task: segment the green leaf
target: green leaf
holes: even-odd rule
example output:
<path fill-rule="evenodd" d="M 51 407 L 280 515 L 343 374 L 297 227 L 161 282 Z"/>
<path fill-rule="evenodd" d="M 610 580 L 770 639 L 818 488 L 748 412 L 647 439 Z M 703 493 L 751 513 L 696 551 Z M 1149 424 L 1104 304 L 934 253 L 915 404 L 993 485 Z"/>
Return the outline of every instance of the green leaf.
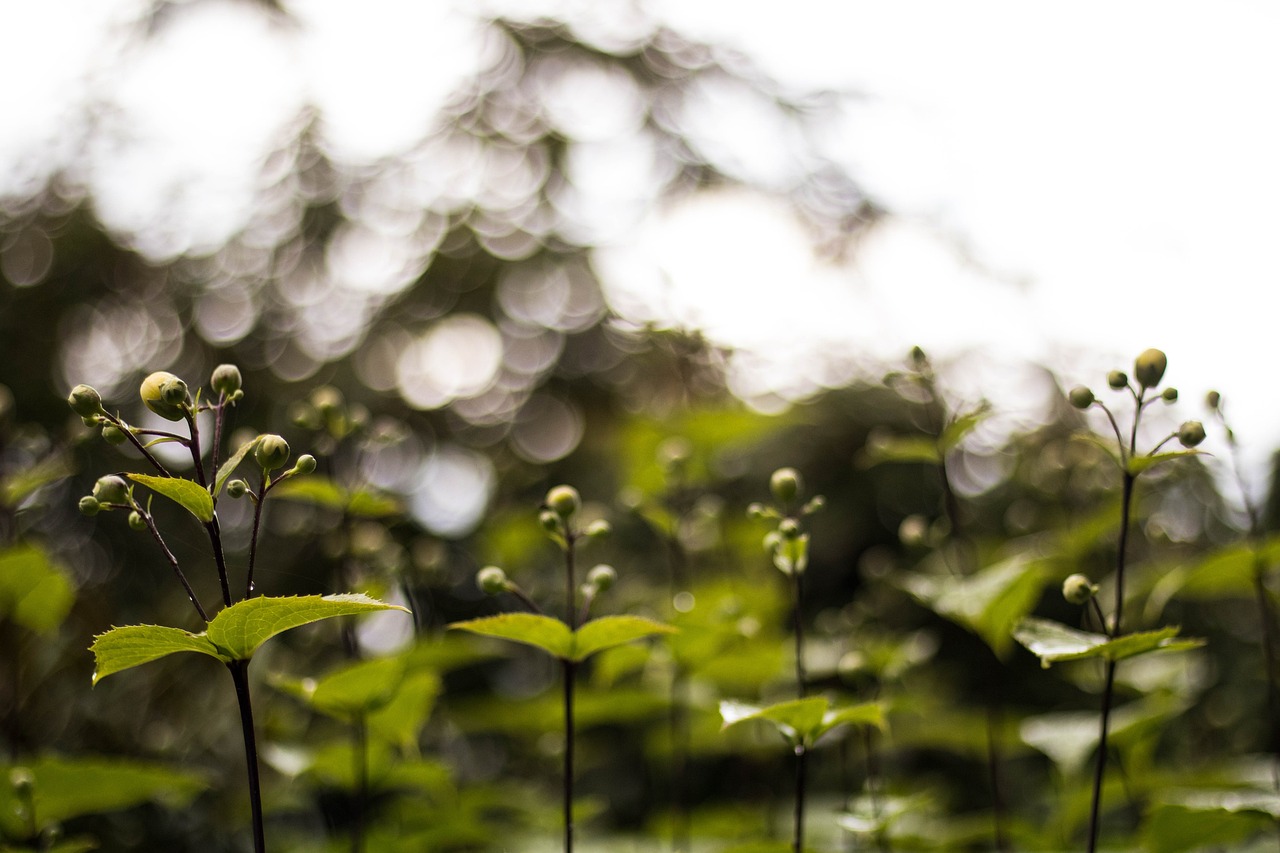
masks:
<path fill-rule="evenodd" d="M 66 575 L 52 560 L 44 550 L 34 545 L 23 543 L 0 551 L 0 617 L 10 617 L 15 622 L 37 633 L 51 633 L 62 623 L 74 599 L 74 590 Z"/>
<path fill-rule="evenodd" d="M 539 614 L 519 613 L 509 613 L 449 624 L 450 629 L 462 630 L 481 635 L 500 638 L 535 646 L 560 659 L 571 659 L 573 654 L 573 635 L 568 625 L 557 619 Z"/>
<path fill-rule="evenodd" d="M 586 623 L 575 632 L 572 639 L 572 660 L 581 661 L 599 651 L 626 644 L 645 637 L 663 633 L 674 633 L 677 629 L 642 617 L 622 615 L 601 617 Z"/>
<path fill-rule="evenodd" d="M 171 808 L 183 808 L 208 784 L 197 774 L 148 763 L 120 759 L 43 757 L 18 765 L 30 772 L 33 778 L 34 810 L 41 829 L 76 817 L 128 808 L 147 802 L 159 802 Z M 8 782 L 10 765 L 0 770 L 4 784 L 0 784 L 0 835 L 24 837 L 27 828 L 14 811 L 22 807 L 17 795 Z"/>
<path fill-rule="evenodd" d="M 208 490 L 193 481 L 174 477 L 167 477 L 130 473 L 129 478 L 176 502 L 188 510 L 201 522 L 207 524 L 214 519 L 214 507 L 213 500 Z"/>
<path fill-rule="evenodd" d="M 761 707 L 733 701 L 721 701 L 720 710 L 724 729 L 749 720 L 763 720 L 773 723 L 783 737 L 793 745 L 812 746 L 824 734 L 838 726 L 847 724 L 885 726 L 883 707 L 877 703 L 868 703 L 832 710 L 826 697 L 809 697 Z"/>
<path fill-rule="evenodd" d="M 398 691 L 405 674 L 405 661 L 401 656 L 360 661 L 342 667 L 317 680 L 309 679 L 276 679 L 275 684 L 300 699 L 317 712 L 349 723 L 360 716 L 388 705 Z"/>
<path fill-rule="evenodd" d="M 32 465 L 9 474 L 0 481 L 0 506 L 15 508 L 24 500 L 44 486 L 68 477 L 75 471 L 67 453 L 55 452 L 38 460 Z"/>
<path fill-rule="evenodd" d="M 220 611 L 208 624 L 207 636 L 217 647 L 220 654 L 229 660 L 248 660 L 260 645 L 268 639 L 287 630 L 330 618 L 377 611 L 398 610 L 408 613 L 407 608 L 382 602 L 362 594 L 340 594 L 327 596 L 259 597 L 241 601 Z"/>
<path fill-rule="evenodd" d="M 177 628 L 148 625 L 136 625 L 115 628 L 96 636 L 91 648 L 95 658 L 95 669 L 92 679 L 93 684 L 110 675 L 179 652 L 194 652 L 208 655 L 224 662 L 229 662 L 231 658 L 219 649 L 204 633 L 194 634 Z"/>
<path fill-rule="evenodd" d="M 1156 465 L 1169 460 L 1184 457 L 1199 455 L 1203 455 L 1203 451 L 1190 449 L 1134 457 L 1129 460 L 1129 473 L 1136 476 Z"/>
<path fill-rule="evenodd" d="M 1050 620 L 1028 618 L 1019 623 L 1013 633 L 1015 639 L 1039 657 L 1046 668 L 1053 662 L 1095 658 L 1117 661 L 1155 651 L 1179 651 L 1203 646 L 1204 641 L 1197 639 L 1174 639 L 1181 629 L 1175 625 L 1153 631 L 1133 633 L 1113 639 L 1101 634 L 1080 631 Z"/>
<path fill-rule="evenodd" d="M 869 437 L 859 457 L 860 462 L 866 467 L 888 462 L 916 462 L 938 464 L 943 460 L 937 440 L 930 436 L 893 436 L 876 432 Z"/>
<path fill-rule="evenodd" d="M 1267 830 L 1274 832 L 1275 818 L 1280 812 L 1280 798 L 1272 791 L 1226 790 L 1188 792 L 1179 797 L 1178 801 L 1158 804 L 1149 812 L 1143 831 L 1144 849 L 1159 853 L 1180 853 L 1187 850 L 1222 849 L 1241 849 L 1245 840 Z"/>
<path fill-rule="evenodd" d="M 220 467 L 217 472 L 213 491 L 213 495 L 219 495 L 227 482 L 238 467 L 246 457 L 250 453 L 255 449 L 262 436 L 261 435 L 241 445 Z"/>
<path fill-rule="evenodd" d="M 937 613 L 977 634 L 991 647 L 998 657 L 1005 658 L 1012 647 L 1012 631 L 1015 625 L 1034 608 L 1040 597 L 1044 585 L 1045 563 L 1021 554 L 982 569 L 964 578 L 931 576 L 926 574 L 908 574 L 901 581 L 901 585 L 914 597 Z"/>
<path fill-rule="evenodd" d="M 962 440 L 990 415 L 990 406 L 984 403 L 971 412 L 958 416 L 952 420 L 942 432 L 937 441 L 937 445 L 941 453 L 945 454 L 959 445 Z"/>
<path fill-rule="evenodd" d="M 404 512 L 400 501 L 393 497 L 364 490 L 349 491 L 330 479 L 314 475 L 287 480 L 274 487 L 271 493 L 275 496 L 342 512 L 356 517 L 375 518 L 393 516 Z"/>

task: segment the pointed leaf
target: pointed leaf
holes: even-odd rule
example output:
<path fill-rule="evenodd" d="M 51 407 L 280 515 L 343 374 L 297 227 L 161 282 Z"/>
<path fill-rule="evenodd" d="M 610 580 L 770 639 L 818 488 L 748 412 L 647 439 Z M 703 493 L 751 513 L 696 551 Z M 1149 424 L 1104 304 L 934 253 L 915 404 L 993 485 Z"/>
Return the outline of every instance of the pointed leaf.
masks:
<path fill-rule="evenodd" d="M 62 452 L 55 452 L 24 468 L 8 473 L 0 482 L 0 506 L 13 508 L 44 486 L 70 476 L 75 471 L 68 455 Z"/>
<path fill-rule="evenodd" d="M 10 617 L 18 624 L 38 633 L 47 633 L 56 629 L 62 622 L 74 600 L 74 590 L 65 573 L 54 563 L 43 549 L 29 544 L 19 544 L 0 551 L 0 617 Z"/>
<path fill-rule="evenodd" d="M 1204 455 L 1204 451 L 1189 449 L 1175 451 L 1131 458 L 1129 462 L 1129 474 L 1137 475 L 1160 463 L 1173 459 L 1198 455 Z"/>
<path fill-rule="evenodd" d="M 194 634 L 177 628 L 148 625 L 136 625 L 115 628 L 96 636 L 91 648 L 95 658 L 95 670 L 92 680 L 94 684 L 109 675 L 179 652 L 194 652 L 208 655 L 224 662 L 231 660 L 204 634 Z"/>
<path fill-rule="evenodd" d="M 886 719 L 883 705 L 878 702 L 867 702 L 841 708 L 831 709 L 824 714 L 821 724 L 815 734 L 815 738 L 820 737 L 828 731 L 842 725 L 862 725 L 873 726 L 884 731 L 886 727 Z"/>
<path fill-rule="evenodd" d="M 407 608 L 382 602 L 362 594 L 341 594 L 325 596 L 260 597 L 244 600 L 222 610 L 209 623 L 207 636 L 228 660 L 248 660 L 260 645 L 268 639 L 287 630 L 330 618 L 377 611 L 398 610 L 408 613 Z"/>
<path fill-rule="evenodd" d="M 1022 621 L 1013 632 L 1017 640 L 1040 658 L 1043 666 L 1047 667 L 1053 662 L 1094 658 L 1116 661 L 1155 651 L 1180 651 L 1198 647 L 1204 644 L 1203 639 L 1174 639 L 1181 629 L 1175 625 L 1153 631 L 1134 633 L 1111 639 L 1105 635 L 1079 631 L 1049 620 L 1030 618 Z"/>
<path fill-rule="evenodd" d="M 396 694 L 405 675 L 405 661 L 399 657 L 367 660 L 347 665 L 313 682 L 303 680 L 308 688 L 304 701 L 317 712 L 345 721 L 352 721 L 358 716 L 386 706 Z"/>
<path fill-rule="evenodd" d="M 129 478 L 176 502 L 185 508 L 204 524 L 212 522 L 214 515 L 214 507 L 213 500 L 208 490 L 193 481 L 175 477 L 167 477 L 130 473 Z"/>
<path fill-rule="evenodd" d="M 526 613 L 510 613 L 449 624 L 448 628 L 467 631 L 473 633 L 510 640 L 538 647 L 556 657 L 563 659 L 572 659 L 574 637 L 568 626 L 560 620 L 542 615 Z"/>
<path fill-rule="evenodd" d="M 216 475 L 213 494 L 219 495 L 227 482 L 249 453 L 255 449 L 262 436 L 259 436 L 241 445 L 220 467 Z"/>
<path fill-rule="evenodd" d="M 581 661 L 599 651 L 629 643 L 642 638 L 663 633 L 674 633 L 676 628 L 642 617 L 622 615 L 601 617 L 586 623 L 573 635 L 572 660 Z"/>
<path fill-rule="evenodd" d="M 785 739 L 794 744 L 811 744 L 816 738 L 817 731 L 821 726 L 828 709 L 828 700 L 824 697 L 812 697 L 803 699 L 792 700 L 763 707 L 753 706 L 731 701 L 722 701 L 719 706 L 723 722 L 722 730 L 746 721 L 759 719 L 771 722 Z"/>
<path fill-rule="evenodd" d="M 937 441 L 938 448 L 944 454 L 955 448 L 974 429 L 990 415 L 990 407 L 986 403 L 970 412 L 956 417 L 942 432 Z"/>

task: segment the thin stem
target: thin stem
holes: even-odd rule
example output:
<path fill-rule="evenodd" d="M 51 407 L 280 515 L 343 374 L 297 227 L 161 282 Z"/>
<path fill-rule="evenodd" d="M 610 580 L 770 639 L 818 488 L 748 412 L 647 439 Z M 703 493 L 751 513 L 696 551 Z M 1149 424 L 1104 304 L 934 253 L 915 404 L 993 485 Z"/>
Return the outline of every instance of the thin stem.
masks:
<path fill-rule="evenodd" d="M 365 715 L 359 714 L 354 724 L 354 741 L 353 756 L 356 785 L 355 798 L 355 816 L 352 829 L 351 847 L 352 853 L 361 853 L 364 849 L 364 842 L 368 789 L 368 734 Z"/>
<path fill-rule="evenodd" d="M 1116 665 L 1116 661 L 1107 661 L 1105 683 L 1102 702 L 1099 745 L 1095 767 L 1090 813 L 1088 847 L 1088 853 L 1095 853 L 1099 834 L 1101 800 L 1107 755 L 1107 745 L 1109 721 Z"/>
<path fill-rule="evenodd" d="M 253 497 L 255 505 L 252 529 L 250 540 L 248 564 L 246 577 L 245 594 L 246 599 L 252 596 L 254 589 L 254 572 L 256 561 L 257 546 L 259 538 L 263 508 L 267 492 L 271 485 L 269 481 L 267 472 L 263 470 L 261 487 L 258 495 Z"/>
<path fill-rule="evenodd" d="M 807 750 L 804 744 L 795 746 L 796 766 L 793 830 L 793 840 L 792 845 L 793 853 L 802 853 L 804 837 L 804 810 L 806 794 L 806 778 Z"/>
<path fill-rule="evenodd" d="M 209 619 L 194 590 L 187 579 L 178 562 L 164 540 L 150 513 L 137 509 L 138 514 L 144 521 L 153 538 L 159 545 L 201 619 L 207 623 Z"/>
<path fill-rule="evenodd" d="M 249 660 L 235 660 L 227 664 L 235 685 L 245 746 L 247 772 L 255 853 L 265 853 L 265 839 L 258 760 L 248 676 Z"/>
<path fill-rule="evenodd" d="M 1115 434 L 1121 454 L 1121 461 L 1127 466 L 1127 462 L 1128 458 L 1125 454 L 1125 445 L 1121 430 L 1112 412 L 1105 404 L 1100 401 L 1095 401 L 1095 403 L 1106 415 Z"/>
<path fill-rule="evenodd" d="M 172 477 L 171 473 L 165 467 L 138 438 L 133 428 L 115 416 L 107 414 L 103 416 L 120 430 L 130 442 L 153 467 L 163 476 Z"/>
<path fill-rule="evenodd" d="M 574 710 L 574 689 L 576 665 L 567 659 L 562 661 L 563 667 L 564 733 L 565 740 L 563 784 L 564 853 L 572 853 L 573 848 L 574 826 L 572 809 L 574 793 L 574 747 L 575 743 Z"/>
<path fill-rule="evenodd" d="M 804 636 L 801 606 L 803 587 L 801 571 L 793 569 L 792 574 L 794 589 L 794 598 L 793 609 L 795 628 L 795 637 L 794 652 L 797 698 L 805 698 L 807 687 L 807 678 L 804 663 Z"/>

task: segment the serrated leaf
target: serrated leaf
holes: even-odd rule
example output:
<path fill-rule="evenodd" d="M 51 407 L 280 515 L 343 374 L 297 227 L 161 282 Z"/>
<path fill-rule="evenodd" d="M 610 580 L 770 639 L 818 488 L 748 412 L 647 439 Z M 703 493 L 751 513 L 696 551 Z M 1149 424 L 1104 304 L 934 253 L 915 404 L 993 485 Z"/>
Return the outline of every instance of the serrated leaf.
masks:
<path fill-rule="evenodd" d="M 1178 651 L 1199 647 L 1205 643 L 1201 639 L 1174 639 L 1181 629 L 1175 625 L 1153 631 L 1133 633 L 1112 639 L 1102 634 L 1080 631 L 1050 620 L 1028 618 L 1019 623 L 1013 633 L 1015 639 L 1039 657 L 1045 668 L 1055 662 L 1093 658 L 1117 661 L 1147 653 L 1159 651 Z"/>
<path fill-rule="evenodd" d="M 195 652 L 213 657 L 225 663 L 231 660 L 204 633 L 194 634 L 177 628 L 149 625 L 116 627 L 96 637 L 90 649 L 95 657 L 95 671 L 92 678 L 93 685 L 109 675 L 179 652 Z"/>
<path fill-rule="evenodd" d="M 197 774 L 154 764 L 121 759 L 43 757 L 21 764 L 33 777 L 34 810 L 41 829 L 77 817 L 128 808 L 155 800 L 171 808 L 180 808 L 190 803 L 196 794 L 208 787 L 204 779 Z M 28 829 L 16 814 L 21 805 L 12 786 L 4 783 L 0 788 L 0 834 L 16 838 L 24 836 Z M 9 773 L 1 771 L 6 782 Z"/>
<path fill-rule="evenodd" d="M 66 575 L 52 560 L 44 550 L 34 545 L 23 543 L 0 551 L 0 617 L 8 617 L 18 624 L 38 633 L 51 633 L 62 623 L 74 599 L 74 590 Z"/>
<path fill-rule="evenodd" d="M 557 619 L 543 615 L 526 613 L 508 613 L 449 624 L 449 628 L 518 642 L 534 646 L 562 659 L 571 659 L 573 652 L 573 635 L 568 625 Z"/>
<path fill-rule="evenodd" d="M 1199 455 L 1203 455 L 1203 451 L 1191 449 L 1180 450 L 1130 458 L 1128 467 L 1129 473 L 1136 476 L 1156 465 L 1166 461 L 1178 458 Z"/>
<path fill-rule="evenodd" d="M 212 497 L 208 490 L 193 481 L 174 477 L 163 477 L 143 474 L 129 473 L 128 478 L 139 483 L 181 505 L 194 515 L 201 523 L 209 524 L 214 519 L 214 506 Z"/>
<path fill-rule="evenodd" d="M 407 608 L 379 601 L 363 594 L 348 593 L 327 596 L 259 597 L 244 600 L 222 610 L 208 623 L 207 636 L 217 647 L 220 654 L 231 660 L 248 660 L 261 644 L 275 635 L 294 628 L 331 618 L 378 611 L 399 610 L 408 613 Z"/>
<path fill-rule="evenodd" d="M 656 634 L 676 632 L 675 628 L 643 617 L 623 615 L 601 617 L 586 623 L 575 632 L 572 638 L 572 660 L 581 661 L 593 654 L 606 649 L 626 644 Z"/>
<path fill-rule="evenodd" d="M 220 494 L 226 483 L 248 454 L 254 450 L 263 436 L 260 435 L 243 444 L 220 466 L 216 475 L 213 493 L 215 495 Z"/>

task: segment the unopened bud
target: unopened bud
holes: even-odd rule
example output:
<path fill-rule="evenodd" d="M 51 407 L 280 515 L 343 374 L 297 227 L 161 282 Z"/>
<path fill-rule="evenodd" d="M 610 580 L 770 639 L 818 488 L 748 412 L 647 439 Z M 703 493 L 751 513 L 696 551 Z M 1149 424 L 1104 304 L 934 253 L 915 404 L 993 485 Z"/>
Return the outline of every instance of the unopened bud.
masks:
<path fill-rule="evenodd" d="M 288 444 L 280 435 L 268 434 L 260 438 L 255 449 L 255 459 L 259 467 L 266 471 L 271 471 L 282 467 L 287 461 L 290 455 L 290 449 Z"/>
<path fill-rule="evenodd" d="M 1180 443 L 1185 447 L 1191 448 L 1200 444 L 1206 438 L 1206 432 L 1201 422 L 1192 420 L 1183 423 L 1178 430 L 1177 436 Z"/>
<path fill-rule="evenodd" d="M 149 410 L 170 421 L 180 421 L 186 416 L 189 397 L 187 386 L 185 382 L 173 374 L 165 371 L 158 371 L 151 374 L 145 379 L 140 387 L 140 397 Z"/>
<path fill-rule="evenodd" d="M 546 494 L 545 505 L 561 519 L 567 520 L 577 512 L 581 505 L 581 498 L 576 489 L 567 485 L 561 485 L 553 488 Z"/>
<path fill-rule="evenodd" d="M 1082 386 L 1076 386 L 1068 393 L 1068 398 L 1072 406 L 1078 409 L 1083 410 L 1087 409 L 1092 405 L 1095 400 L 1094 393 L 1088 387 Z"/>
<path fill-rule="evenodd" d="M 1178 399 L 1178 392 L 1176 388 L 1172 387 L 1166 387 L 1161 395 L 1163 401 L 1167 403 L 1175 403 Z"/>
<path fill-rule="evenodd" d="M 1206 396 L 1206 404 L 1209 409 L 1216 410 L 1220 407 L 1221 401 L 1221 394 L 1215 390 L 1210 390 Z"/>
<path fill-rule="evenodd" d="M 1080 605 L 1086 604 L 1098 592 L 1098 586 L 1092 583 L 1088 577 L 1082 574 L 1072 574 L 1065 579 L 1063 585 L 1063 595 L 1065 600 L 1071 604 Z"/>
<path fill-rule="evenodd" d="M 617 573 L 613 567 L 602 564 L 596 566 L 589 571 L 587 577 L 587 583 L 592 586 L 599 592 L 605 591 L 613 587 L 617 579 Z"/>
<path fill-rule="evenodd" d="M 136 531 L 143 531 L 147 529 L 146 521 L 138 511 L 130 511 L 128 518 L 128 524 L 130 528 Z"/>
<path fill-rule="evenodd" d="M 293 468 L 294 472 L 298 474 L 304 475 L 312 473 L 317 469 L 317 462 L 315 457 L 310 454 L 303 454 L 297 459 Z"/>
<path fill-rule="evenodd" d="M 771 476 L 770 481 L 771 492 L 776 500 L 783 505 L 789 504 L 796 499 L 801 489 L 801 478 L 796 469 L 788 467 L 776 470 Z"/>
<path fill-rule="evenodd" d="M 497 595 L 509 589 L 509 581 L 505 573 L 501 568 L 494 566 L 488 566 L 480 570 L 476 576 L 476 584 L 486 595 Z"/>
<path fill-rule="evenodd" d="M 611 533 L 612 529 L 610 524 L 607 520 L 601 519 L 597 519 L 589 524 L 582 533 L 589 538 L 604 537 Z"/>
<path fill-rule="evenodd" d="M 1128 387 L 1129 379 L 1127 374 L 1119 370 L 1113 370 L 1108 373 L 1107 380 L 1109 387 L 1115 390 L 1120 390 Z"/>
<path fill-rule="evenodd" d="M 210 386 L 216 392 L 230 397 L 242 388 L 242 376 L 238 367 L 231 364 L 220 364 L 214 370 L 211 376 Z"/>
<path fill-rule="evenodd" d="M 129 488 L 124 479 L 116 475 L 107 475 L 98 479 L 93 488 L 93 497 L 101 503 L 118 504 L 129 504 Z"/>
<path fill-rule="evenodd" d="M 83 384 L 79 384 L 72 389 L 67 399 L 68 404 L 75 413 L 83 418 L 91 418 L 103 412 L 101 396 L 93 387 Z"/>
<path fill-rule="evenodd" d="M 791 540 L 797 539 L 802 533 L 800 526 L 794 519 L 786 518 L 781 521 L 778 529 L 783 538 Z"/>
<path fill-rule="evenodd" d="M 244 496 L 248 490 L 248 483 L 242 479 L 232 479 L 226 483 L 226 489 L 228 496 L 234 499 L 238 499 Z"/>
<path fill-rule="evenodd" d="M 1134 368 L 1136 379 L 1143 388 L 1152 388 L 1159 384 L 1165 372 L 1167 365 L 1167 358 L 1164 352 L 1158 349 L 1151 348 L 1146 350 L 1137 357 Z"/>
<path fill-rule="evenodd" d="M 87 516 L 95 516 L 101 509 L 101 503 L 91 495 L 87 495 L 79 499 L 78 508 L 81 513 Z"/>
<path fill-rule="evenodd" d="M 102 437 L 108 444 L 115 445 L 123 444 L 127 439 L 126 433 L 114 424 L 105 424 L 102 429 Z"/>

